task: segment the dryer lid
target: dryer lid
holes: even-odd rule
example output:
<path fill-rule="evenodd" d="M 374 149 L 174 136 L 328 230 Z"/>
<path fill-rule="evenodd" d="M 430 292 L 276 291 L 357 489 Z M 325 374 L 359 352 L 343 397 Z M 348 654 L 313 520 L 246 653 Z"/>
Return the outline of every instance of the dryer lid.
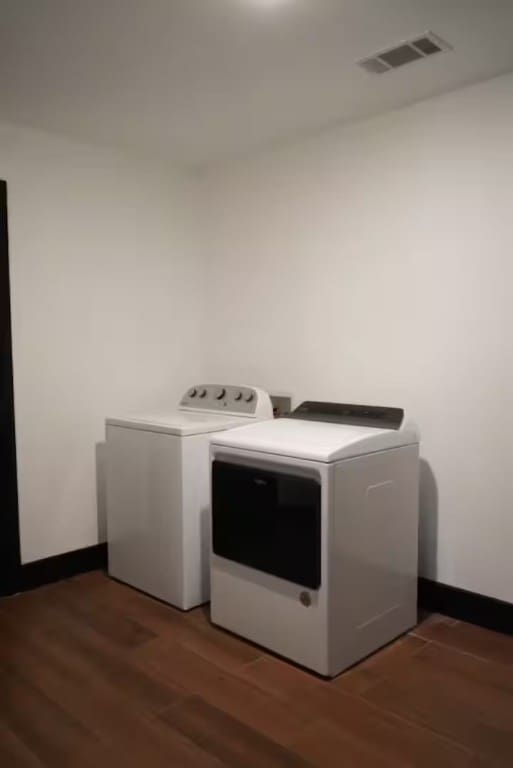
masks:
<path fill-rule="evenodd" d="M 283 418 L 240 427 L 214 436 L 212 440 L 213 445 L 240 450 L 257 452 L 321 462 L 333 462 L 370 453 L 417 443 L 418 439 L 415 431 L 407 429 L 386 429 L 290 418 Z"/>

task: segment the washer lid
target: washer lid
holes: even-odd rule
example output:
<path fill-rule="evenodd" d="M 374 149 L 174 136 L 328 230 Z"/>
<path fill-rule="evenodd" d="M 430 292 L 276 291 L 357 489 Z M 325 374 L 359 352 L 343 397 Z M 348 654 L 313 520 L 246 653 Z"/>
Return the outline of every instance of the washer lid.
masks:
<path fill-rule="evenodd" d="M 190 411 L 177 410 L 165 413 L 153 414 L 138 414 L 119 417 L 107 418 L 106 424 L 148 431 L 184 436 L 208 433 L 225 430 L 248 423 L 249 418 L 241 416 L 229 416 L 221 414 L 201 413 Z"/>
<path fill-rule="evenodd" d="M 323 462 L 332 462 L 374 452 L 417 443 L 418 439 L 415 431 L 407 429 L 388 429 L 285 418 L 281 418 L 273 421 L 260 422 L 238 428 L 212 438 L 212 445 L 266 453 Z"/>

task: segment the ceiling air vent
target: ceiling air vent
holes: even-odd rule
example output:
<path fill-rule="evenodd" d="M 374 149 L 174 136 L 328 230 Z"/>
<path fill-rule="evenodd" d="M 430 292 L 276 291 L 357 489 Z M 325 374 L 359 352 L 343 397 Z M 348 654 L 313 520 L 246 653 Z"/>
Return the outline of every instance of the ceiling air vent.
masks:
<path fill-rule="evenodd" d="M 426 58 L 436 53 L 449 50 L 452 47 L 430 31 L 429 31 L 408 41 L 404 41 L 397 45 L 365 58 L 357 62 L 360 67 L 373 74 L 381 74 L 417 60 Z"/>

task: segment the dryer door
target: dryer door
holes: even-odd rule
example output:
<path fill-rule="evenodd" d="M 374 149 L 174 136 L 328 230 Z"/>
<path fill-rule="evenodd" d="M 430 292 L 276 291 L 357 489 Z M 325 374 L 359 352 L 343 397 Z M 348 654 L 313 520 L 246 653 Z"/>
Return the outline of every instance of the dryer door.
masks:
<path fill-rule="evenodd" d="M 313 478 L 243 466 L 222 461 L 213 461 L 212 509 L 213 517 L 213 550 L 215 554 L 312 589 L 318 589 L 321 582 L 321 484 Z"/>

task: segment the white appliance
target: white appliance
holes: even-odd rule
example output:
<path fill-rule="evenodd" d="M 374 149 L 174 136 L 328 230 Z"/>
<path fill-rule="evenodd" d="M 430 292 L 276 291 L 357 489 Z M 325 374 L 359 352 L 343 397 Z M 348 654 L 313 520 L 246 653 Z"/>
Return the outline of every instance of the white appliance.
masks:
<path fill-rule="evenodd" d="M 176 410 L 166 413 L 110 418 L 106 420 L 107 466 L 107 515 L 108 567 L 110 575 L 182 609 L 189 609 L 209 600 L 210 512 L 209 442 L 213 434 L 260 419 L 272 418 L 272 405 L 268 394 L 254 387 L 221 385 L 199 385 L 191 388 L 182 398 Z"/>
<path fill-rule="evenodd" d="M 211 446 L 212 474 L 213 549 L 211 565 L 211 621 L 322 675 L 334 676 L 417 624 L 418 440 L 414 431 L 399 428 L 404 415 L 401 409 L 305 402 L 288 417 L 214 435 Z"/>

